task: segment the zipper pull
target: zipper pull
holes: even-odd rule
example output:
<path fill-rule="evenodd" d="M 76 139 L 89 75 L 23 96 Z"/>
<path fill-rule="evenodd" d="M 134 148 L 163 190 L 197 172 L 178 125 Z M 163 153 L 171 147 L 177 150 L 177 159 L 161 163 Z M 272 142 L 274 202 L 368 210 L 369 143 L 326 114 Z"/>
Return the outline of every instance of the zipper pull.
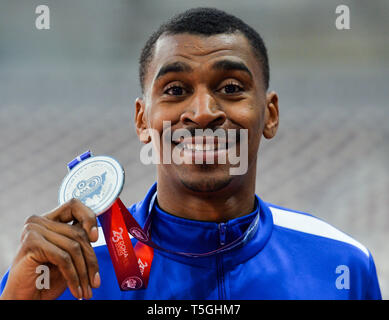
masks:
<path fill-rule="evenodd" d="M 219 226 L 219 233 L 220 245 L 225 245 L 226 237 L 226 224 L 224 223 L 220 223 Z"/>

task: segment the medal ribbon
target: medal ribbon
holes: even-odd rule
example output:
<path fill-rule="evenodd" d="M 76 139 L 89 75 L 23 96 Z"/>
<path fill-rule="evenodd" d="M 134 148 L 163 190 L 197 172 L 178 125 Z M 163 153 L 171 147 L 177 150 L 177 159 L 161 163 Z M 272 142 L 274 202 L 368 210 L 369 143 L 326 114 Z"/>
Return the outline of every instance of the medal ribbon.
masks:
<path fill-rule="evenodd" d="M 122 291 L 142 289 L 147 287 L 151 265 L 153 258 L 153 248 L 146 245 L 138 241 L 134 248 L 130 238 L 128 224 L 126 224 L 125 217 L 130 217 L 136 222 L 123 204 L 119 197 L 112 206 L 104 214 L 97 216 L 102 227 L 107 246 L 109 251 L 119 285 Z M 138 231 L 131 231 L 135 233 Z"/>

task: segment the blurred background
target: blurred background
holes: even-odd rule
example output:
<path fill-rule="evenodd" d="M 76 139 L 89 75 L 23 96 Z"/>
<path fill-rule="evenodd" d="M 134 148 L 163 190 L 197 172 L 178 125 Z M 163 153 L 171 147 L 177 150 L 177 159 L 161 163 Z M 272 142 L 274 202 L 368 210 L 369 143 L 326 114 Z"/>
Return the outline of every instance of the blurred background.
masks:
<path fill-rule="evenodd" d="M 142 198 L 155 179 L 155 169 L 139 162 L 140 145 L 134 130 L 134 100 L 140 93 L 138 78 L 138 56 L 147 38 L 159 25 L 174 14 L 191 7 L 206 6 L 215 7 L 236 15 L 260 32 L 268 48 L 270 63 L 270 89 L 278 92 L 280 100 L 280 129 L 275 139 L 262 142 L 258 165 L 257 192 L 265 201 L 314 214 L 357 239 L 371 251 L 375 260 L 383 297 L 389 299 L 389 107 L 388 103 L 389 59 L 389 1 L 314 1 L 291 0 L 190 1 L 168 0 L 116 1 L 96 0 L 70 1 L 0 0 L 0 275 L 7 270 L 18 247 L 24 219 L 31 214 L 42 214 L 57 206 L 57 195 L 60 184 L 67 172 L 66 163 L 89 148 L 95 153 L 111 155 L 120 161 L 126 171 L 126 183 L 121 198 L 128 206 Z M 50 30 L 36 30 L 35 25 L 35 8 L 42 3 L 50 7 Z M 337 30 L 335 9 L 340 3 L 350 7 L 350 30 Z"/>

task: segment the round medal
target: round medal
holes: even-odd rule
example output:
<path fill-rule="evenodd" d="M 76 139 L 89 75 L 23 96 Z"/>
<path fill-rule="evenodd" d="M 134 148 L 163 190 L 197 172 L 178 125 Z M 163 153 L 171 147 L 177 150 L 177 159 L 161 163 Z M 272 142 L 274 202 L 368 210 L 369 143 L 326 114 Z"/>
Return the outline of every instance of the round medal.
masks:
<path fill-rule="evenodd" d="M 75 165 L 65 177 L 59 191 L 59 204 L 61 205 L 73 198 L 77 198 L 92 210 L 98 215 L 103 213 L 108 210 L 119 196 L 122 190 L 124 183 L 124 170 L 117 160 L 107 156 L 94 156 L 82 161 Z"/>

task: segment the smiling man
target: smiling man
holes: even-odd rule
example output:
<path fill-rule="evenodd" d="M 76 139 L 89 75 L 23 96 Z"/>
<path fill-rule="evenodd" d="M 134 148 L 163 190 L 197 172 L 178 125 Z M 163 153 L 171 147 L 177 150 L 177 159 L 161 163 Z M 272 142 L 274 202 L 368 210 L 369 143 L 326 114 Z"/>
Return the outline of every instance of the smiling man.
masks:
<path fill-rule="evenodd" d="M 142 53 L 140 75 L 144 96 L 136 100 L 136 125 L 139 136 L 147 143 L 152 139 L 148 132 L 151 127 L 163 137 L 163 121 L 170 121 L 172 133 L 181 129 L 194 130 L 199 129 L 248 131 L 248 141 L 244 141 L 248 148 L 248 170 L 245 174 L 232 176 L 230 172 L 231 163 L 208 165 L 184 164 L 158 165 L 158 203 L 169 213 L 186 218 L 207 221 L 221 222 L 247 214 L 254 210 L 254 199 L 257 153 L 262 134 L 269 139 L 275 135 L 278 124 L 278 96 L 273 92 L 267 94 L 268 80 L 268 68 L 266 51 L 259 36 L 249 29 L 245 30 L 256 47 L 252 46 L 247 36 L 241 32 L 234 32 L 228 17 L 217 12 L 205 10 L 207 20 L 201 23 L 201 11 L 190 12 L 180 18 L 174 24 L 163 26 L 160 31 L 150 39 Z M 196 144 L 193 137 L 192 145 Z"/>
<path fill-rule="evenodd" d="M 259 34 L 239 19 L 216 9 L 200 8 L 190 10 L 174 17 L 153 34 L 142 51 L 140 62 L 140 80 L 143 96 L 135 101 L 135 122 L 139 139 L 146 144 L 153 143 L 161 160 L 177 151 L 185 161 L 160 161 L 157 165 L 157 182 L 149 191 L 143 201 L 132 206 L 129 211 L 142 227 L 152 214 L 151 239 L 163 249 L 153 251 L 151 264 L 144 263 L 140 255 L 140 265 L 149 272 L 147 289 L 120 291 L 107 247 L 100 233 L 99 241 L 89 245 L 98 239 L 96 219 L 92 211 L 75 199 L 43 216 L 27 218 L 20 248 L 9 271 L 1 281 L 2 299 L 70 299 L 74 298 L 115 299 L 381 299 L 374 262 L 370 252 L 360 243 L 328 224 L 308 214 L 276 206 L 265 202 L 255 194 L 255 186 L 257 155 L 262 136 L 268 139 L 275 137 L 279 122 L 278 97 L 275 92 L 268 92 L 269 68 L 266 48 Z M 42 290 L 36 288 L 36 267 L 46 263 L 50 268 L 50 289 Z M 229 156 L 236 151 L 240 159 L 247 158 L 247 168 L 239 174 L 230 174 L 237 165 Z M 67 223 L 76 220 L 73 226 Z"/>

